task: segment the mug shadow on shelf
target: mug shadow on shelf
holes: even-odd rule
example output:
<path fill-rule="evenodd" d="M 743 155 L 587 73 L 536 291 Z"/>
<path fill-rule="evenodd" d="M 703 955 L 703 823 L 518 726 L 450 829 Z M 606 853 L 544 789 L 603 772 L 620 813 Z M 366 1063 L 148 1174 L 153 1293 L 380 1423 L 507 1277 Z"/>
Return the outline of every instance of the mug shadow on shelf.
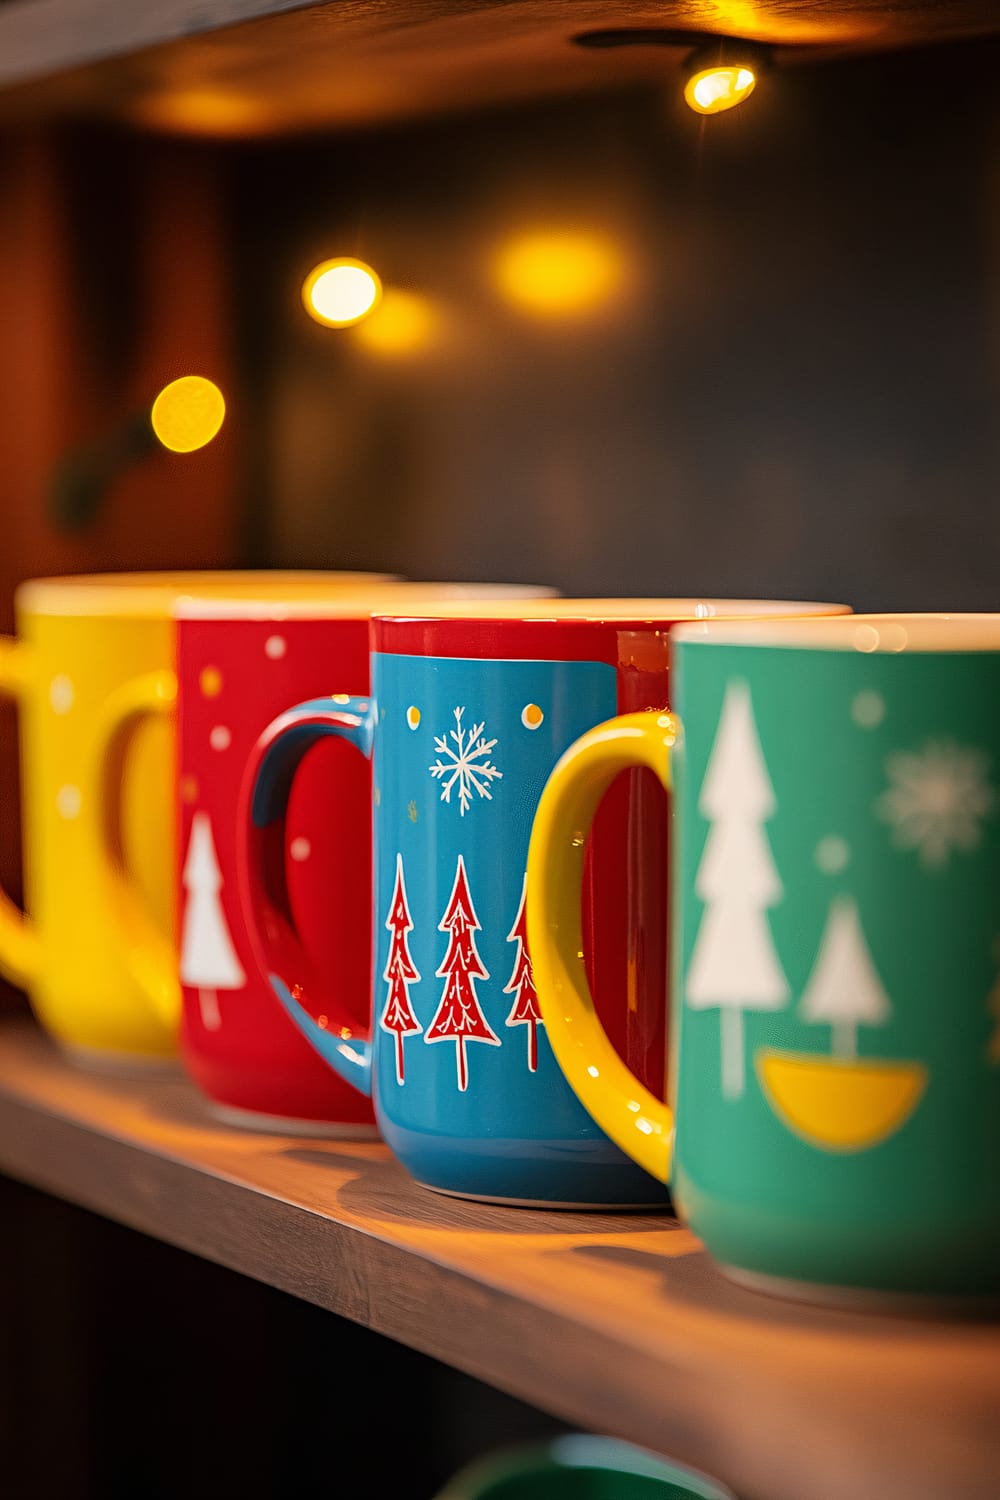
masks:
<path fill-rule="evenodd" d="M 572 1247 L 572 1255 L 629 1274 L 640 1273 L 674 1306 L 679 1304 L 755 1325 L 767 1324 L 768 1328 L 787 1327 L 797 1334 L 804 1332 L 835 1333 L 838 1339 L 891 1337 L 895 1340 L 911 1337 L 925 1343 L 929 1332 L 939 1328 L 943 1337 L 951 1338 L 961 1311 L 930 1302 L 920 1308 L 885 1305 L 863 1310 L 830 1306 L 758 1292 L 729 1279 L 704 1249 L 677 1257 L 624 1245 L 585 1244 Z M 974 1317 L 995 1322 L 1000 1314 L 980 1307 Z"/>
<path fill-rule="evenodd" d="M 659 1232 L 678 1227 L 675 1220 L 660 1213 L 649 1214 L 547 1210 L 491 1204 L 439 1194 L 414 1182 L 380 1142 L 368 1146 L 344 1143 L 288 1145 L 282 1153 L 289 1160 L 336 1170 L 351 1169 L 357 1174 L 337 1189 L 336 1200 L 346 1211 L 399 1224 L 419 1223 L 439 1231 L 462 1233 L 501 1233 L 505 1235 L 600 1234 Z"/>

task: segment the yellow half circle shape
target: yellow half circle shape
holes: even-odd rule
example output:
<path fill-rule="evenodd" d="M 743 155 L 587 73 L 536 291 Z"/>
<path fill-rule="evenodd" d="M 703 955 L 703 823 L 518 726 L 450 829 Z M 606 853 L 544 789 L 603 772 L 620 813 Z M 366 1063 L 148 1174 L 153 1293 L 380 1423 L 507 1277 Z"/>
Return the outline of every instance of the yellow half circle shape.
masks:
<path fill-rule="evenodd" d="M 879 1144 L 901 1128 L 918 1106 L 928 1084 L 928 1070 L 923 1063 L 843 1058 L 760 1049 L 754 1058 L 758 1078 L 772 1110 L 790 1130 L 815 1146 L 834 1152 L 858 1152 Z"/>

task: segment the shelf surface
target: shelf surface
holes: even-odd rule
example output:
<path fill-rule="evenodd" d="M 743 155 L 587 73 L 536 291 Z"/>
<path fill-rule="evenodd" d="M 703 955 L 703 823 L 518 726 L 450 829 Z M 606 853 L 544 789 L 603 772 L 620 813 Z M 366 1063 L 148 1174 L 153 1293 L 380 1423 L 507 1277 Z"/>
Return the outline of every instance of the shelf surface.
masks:
<path fill-rule="evenodd" d="M 0 1171 L 371 1327 L 585 1428 L 622 1436 L 694 1464 L 725 1480 L 747 1500 L 995 1500 L 1000 1476 L 1000 1326 L 835 1313 L 765 1298 L 730 1284 L 716 1271 L 691 1233 L 663 1215 L 595 1215 L 509 1210 L 441 1198 L 415 1186 L 382 1146 L 237 1132 L 217 1124 L 182 1076 L 141 1082 L 81 1072 L 72 1066 L 26 1021 L 0 1024 Z"/>
<path fill-rule="evenodd" d="M 795 48 L 808 48 L 811 55 L 853 53 L 987 34 L 998 29 L 996 0 L 759 0 L 755 4 L 721 5 L 712 0 L 341 0 L 323 4 L 300 0 L 143 0 L 0 0 L 0 113 L 0 121 L 83 114 L 121 118 L 171 131 L 242 136 L 367 123 L 477 105 L 669 77 L 690 46 L 583 50 L 570 39 L 592 30 L 652 28 L 737 35 L 778 47 L 780 57 L 793 61 Z"/>

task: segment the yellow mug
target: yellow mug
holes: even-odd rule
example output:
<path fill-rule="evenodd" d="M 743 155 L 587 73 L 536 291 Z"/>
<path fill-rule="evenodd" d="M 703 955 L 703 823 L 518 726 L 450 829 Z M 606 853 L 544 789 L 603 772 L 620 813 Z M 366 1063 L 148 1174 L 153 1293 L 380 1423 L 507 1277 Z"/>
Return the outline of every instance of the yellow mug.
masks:
<path fill-rule="evenodd" d="M 15 601 L 19 639 L 0 639 L 0 692 L 19 704 L 26 915 L 0 891 L 0 972 L 28 991 L 37 1017 L 60 1045 L 96 1066 L 169 1058 L 175 1052 L 179 994 L 175 973 L 175 736 L 169 711 L 175 699 L 173 614 L 180 598 L 313 598 L 367 589 L 386 575 L 351 573 L 206 573 L 96 575 L 33 581 L 19 588 Z M 109 879 L 102 853 L 108 843 L 121 852 L 122 879 Z"/>

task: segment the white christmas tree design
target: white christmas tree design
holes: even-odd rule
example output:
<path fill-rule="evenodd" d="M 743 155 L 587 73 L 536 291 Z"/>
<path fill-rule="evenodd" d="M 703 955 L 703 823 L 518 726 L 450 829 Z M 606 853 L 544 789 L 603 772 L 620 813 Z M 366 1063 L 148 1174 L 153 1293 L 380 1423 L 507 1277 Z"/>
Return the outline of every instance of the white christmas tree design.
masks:
<path fill-rule="evenodd" d="M 762 824 L 777 810 L 754 719 L 748 685 L 736 680 L 727 686 L 719 725 L 700 794 L 699 811 L 712 823 L 694 885 L 704 909 L 686 979 L 686 1002 L 692 1009 L 720 1008 L 722 1092 L 726 1099 L 741 1098 L 745 1087 L 744 1010 L 777 1010 L 789 1002 L 789 987 L 772 938 L 765 911 L 780 901 L 784 892 Z"/>
<path fill-rule="evenodd" d="M 246 977 L 235 951 L 219 896 L 223 884 L 208 813 L 199 811 L 194 814 L 182 879 L 188 897 L 182 932 L 180 974 L 183 983 L 198 990 L 203 1023 L 208 1030 L 218 1030 L 222 1024 L 217 995 L 218 990 L 235 990 L 245 987 Z"/>
<path fill-rule="evenodd" d="M 856 905 L 849 897 L 839 897 L 832 902 L 816 961 L 801 1001 L 800 1014 L 805 1021 L 830 1024 L 832 1031 L 832 1053 L 839 1058 L 852 1059 L 857 1058 L 857 1028 L 859 1024 L 883 1025 L 891 1016 L 891 1005 L 879 977 L 863 933 Z"/>

